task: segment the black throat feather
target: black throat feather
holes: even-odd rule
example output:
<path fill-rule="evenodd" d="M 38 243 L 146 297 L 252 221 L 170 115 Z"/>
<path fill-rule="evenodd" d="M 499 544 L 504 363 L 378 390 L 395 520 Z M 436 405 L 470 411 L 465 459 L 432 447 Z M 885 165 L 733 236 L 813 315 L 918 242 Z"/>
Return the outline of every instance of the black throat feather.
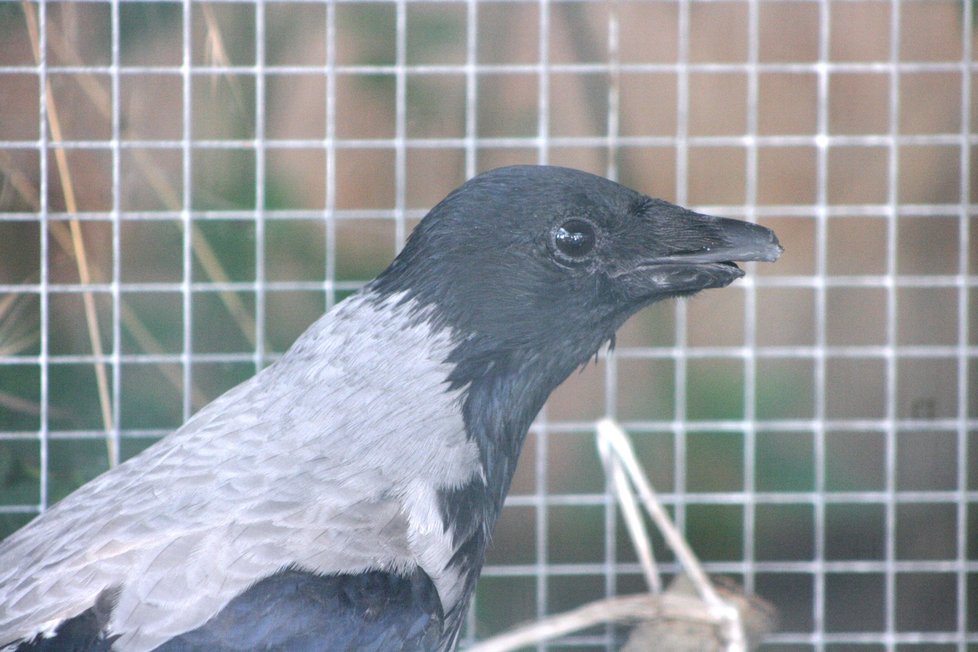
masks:
<path fill-rule="evenodd" d="M 413 319 L 425 321 L 434 328 L 451 328 L 456 335 L 455 344 L 445 362 L 453 369 L 447 379 L 446 391 L 461 391 L 460 404 L 467 436 L 478 445 L 482 475 L 461 486 L 439 491 L 439 506 L 446 530 L 451 532 L 456 552 L 449 564 L 460 570 L 465 584 L 462 598 L 453 613 L 445 615 L 450 621 L 464 613 L 482 567 L 490 537 L 509 490 L 527 431 L 552 391 L 577 368 L 587 363 L 605 342 L 609 341 L 626 315 L 609 313 L 601 328 L 585 330 L 566 324 L 550 323 L 533 336 L 510 338 L 504 341 L 492 334 L 460 328 L 465 319 L 422 292 L 399 289 L 402 303 L 412 302 Z M 378 301 L 392 295 L 376 282 L 368 291 L 379 292 Z"/>
<path fill-rule="evenodd" d="M 439 505 L 446 529 L 451 531 L 457 551 L 450 563 L 462 571 L 465 584 L 464 596 L 471 595 L 480 572 L 491 534 L 509 490 L 527 432 L 550 393 L 576 367 L 589 357 L 568 364 L 544 363 L 545 356 L 538 352 L 513 351 L 485 357 L 471 350 L 478 345 L 470 341 L 459 344 L 448 361 L 455 365 L 449 381 L 452 388 L 463 388 L 462 409 L 467 435 L 478 444 L 484 478 L 477 478 L 462 486 L 439 492 Z"/>

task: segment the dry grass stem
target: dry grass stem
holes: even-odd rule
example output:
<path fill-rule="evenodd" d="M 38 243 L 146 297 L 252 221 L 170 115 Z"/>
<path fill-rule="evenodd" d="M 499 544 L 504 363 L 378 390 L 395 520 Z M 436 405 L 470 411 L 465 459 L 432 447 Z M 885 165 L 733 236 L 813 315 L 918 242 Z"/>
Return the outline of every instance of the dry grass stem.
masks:
<path fill-rule="evenodd" d="M 167 208 L 175 211 L 181 209 L 181 199 L 179 194 L 145 150 L 132 149 L 133 160 L 143 177 Z M 229 278 L 208 240 L 198 227 L 193 227 L 191 233 L 191 246 L 195 256 L 210 280 L 218 283 L 227 282 Z M 227 55 L 222 34 L 212 8 L 204 4 L 203 12 L 207 26 L 206 57 L 216 65 L 230 67 L 230 60 Z M 223 289 L 218 295 L 234 321 L 252 346 L 256 343 L 256 326 L 236 293 Z M 72 75 L 93 105 L 106 118 L 111 118 L 111 99 L 109 94 L 93 75 Z M 83 62 L 71 43 L 61 38 L 54 29 L 50 31 L 49 40 L 57 53 L 72 65 L 81 66 Z M 141 135 L 128 127 L 124 132 L 127 138 L 141 140 Z M 243 111 L 243 101 L 235 86 L 228 80 L 238 104 Z"/>
<path fill-rule="evenodd" d="M 8 188 L 12 189 L 22 201 L 29 205 L 32 210 L 36 211 L 40 209 L 39 194 L 38 188 L 30 178 L 15 166 L 7 150 L 0 149 L 0 176 L 4 185 L 0 188 L 0 208 L 6 204 L 4 200 Z"/>
<path fill-rule="evenodd" d="M 89 285 L 91 279 L 81 226 L 78 220 L 70 219 L 67 227 L 58 221 L 49 224 L 50 232 L 59 246 L 76 260 L 81 285 Z M 154 190 L 168 208 L 179 211 L 181 201 L 179 195 L 147 153 L 138 149 L 133 151 L 133 160 L 149 186 Z M 196 225 L 191 227 L 191 246 L 207 277 L 217 283 L 227 283 L 230 279 L 207 238 Z M 242 300 L 234 291 L 222 290 L 219 295 L 230 315 L 252 346 L 256 344 L 256 327 Z M 111 96 L 95 76 L 83 74 L 71 76 L 101 115 L 111 118 Z M 120 317 L 124 326 L 147 353 L 161 353 L 162 348 L 136 314 L 125 305 L 120 305 Z M 9 169 L 5 176 L 16 192 L 36 209 L 40 208 L 37 190 L 24 175 L 17 173 L 5 152 L 0 152 L 0 169 Z M 220 65 L 230 65 L 223 39 L 212 9 L 204 6 L 204 13 L 208 31 L 207 42 L 208 56 Z M 63 147 L 55 151 L 56 163 L 62 183 L 67 213 L 73 214 L 78 211 L 70 169 Z M 107 432 L 114 430 L 105 364 L 99 360 L 96 364 L 96 377 L 103 422 Z M 103 357 L 98 318 L 92 293 L 84 292 L 83 299 L 87 326 L 94 356 Z M 48 42 L 54 52 L 72 65 L 83 65 L 75 48 L 54 29 L 48 32 Z M 53 143 L 61 142 L 62 138 L 57 106 L 49 84 L 46 88 L 47 108 Z M 30 3 L 24 3 L 24 10 L 36 62 L 41 60 L 36 17 Z M 164 376 L 178 388 L 182 386 L 182 377 L 165 364 L 159 367 Z M 190 388 L 193 405 L 202 405 L 207 399 L 195 385 Z M 107 443 L 111 465 L 118 458 L 113 439 Z M 30 340 L 18 341 L 18 345 L 29 346 Z M 130 128 L 126 136 L 139 138 Z M 236 101 L 242 101 L 236 92 Z M 9 340 L 5 348 L 12 346 Z"/>
<path fill-rule="evenodd" d="M 28 349 L 39 340 L 39 334 L 36 324 L 22 318 L 26 303 L 21 300 L 25 295 L 15 294 L 9 294 L 0 299 L 0 351 L 0 355 L 16 355 Z"/>
<path fill-rule="evenodd" d="M 206 26 L 205 51 L 205 59 L 210 65 L 227 68 L 231 66 L 231 60 L 227 53 L 223 36 L 212 6 L 208 4 L 202 4 L 201 6 Z M 238 86 L 229 74 L 225 74 L 224 77 L 232 94 L 235 104 L 240 112 L 244 113 L 246 109 L 244 99 Z M 212 93 L 217 93 L 216 78 L 213 78 L 211 87 Z"/>
<path fill-rule="evenodd" d="M 82 295 L 86 323 L 93 355 L 96 359 L 94 366 L 103 426 L 107 433 L 106 442 L 110 467 L 118 463 L 118 445 L 112 434 L 114 430 L 113 415 L 103 350 L 97 312 L 93 293 L 86 289 Z M 90 286 L 92 282 L 80 222 L 73 216 L 69 221 L 73 248 L 81 286 Z M 55 159 L 59 174 L 67 212 L 72 216 L 76 215 L 78 210 L 71 173 L 64 147 L 55 147 Z M 52 142 L 59 143 L 63 141 L 58 111 L 49 80 L 45 84 L 46 107 Z M 35 60 L 40 66 L 41 60 L 40 43 L 36 16 L 32 3 L 22 2 Z"/>
<path fill-rule="evenodd" d="M 165 353 L 164 348 L 146 327 L 127 303 L 120 301 L 120 319 L 142 351 L 152 354 L 160 355 Z M 175 387 L 179 390 L 182 386 L 183 381 L 182 374 L 171 365 L 160 363 L 159 368 L 164 377 Z M 192 404 L 196 407 L 201 407 L 207 402 L 207 398 L 194 384 L 190 388 Z"/>

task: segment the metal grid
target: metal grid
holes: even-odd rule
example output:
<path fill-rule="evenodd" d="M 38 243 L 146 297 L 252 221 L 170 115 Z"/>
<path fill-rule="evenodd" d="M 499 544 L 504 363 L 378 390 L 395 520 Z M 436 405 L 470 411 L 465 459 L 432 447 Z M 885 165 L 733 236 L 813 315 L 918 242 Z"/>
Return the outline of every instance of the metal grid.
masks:
<path fill-rule="evenodd" d="M 978 645 L 978 477 L 975 473 L 978 425 L 975 214 L 971 177 L 973 46 L 973 3 L 909 0 L 571 0 L 295 2 L 0 2 L 0 537 L 93 475 L 176 427 L 200 405 L 274 359 L 308 322 L 382 269 L 429 206 L 469 175 L 508 162 L 558 163 L 587 169 L 706 212 L 741 217 L 774 226 L 788 249 L 784 259 L 726 290 L 647 311 L 625 326 L 616 352 L 562 386 L 534 426 L 468 624 L 465 642 L 593 599 L 644 588 L 593 451 L 593 419 L 611 413 L 630 430 L 657 486 L 711 572 L 733 576 L 779 606 L 783 625 L 765 649 L 971 649 Z M 563 641 L 575 649 L 612 647 L 617 631 L 601 629 Z"/>

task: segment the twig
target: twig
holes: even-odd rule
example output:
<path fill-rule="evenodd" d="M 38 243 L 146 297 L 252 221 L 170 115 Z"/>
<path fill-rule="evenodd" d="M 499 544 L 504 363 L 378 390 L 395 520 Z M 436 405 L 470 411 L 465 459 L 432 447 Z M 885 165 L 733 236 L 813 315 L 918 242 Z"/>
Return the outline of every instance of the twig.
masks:
<path fill-rule="evenodd" d="M 745 652 L 750 642 L 743 618 L 750 620 L 752 638 L 757 639 L 769 630 L 773 619 L 765 612 L 767 605 L 758 599 L 753 602 L 737 592 L 723 589 L 723 598 L 711 583 L 696 557 L 663 508 L 636 458 L 628 436 L 615 421 L 605 418 L 597 423 L 599 453 L 621 508 L 651 593 L 603 600 L 507 632 L 469 648 L 467 652 L 506 652 L 561 636 L 602 623 L 632 621 L 639 623 L 628 643 L 629 649 L 647 649 L 649 642 L 657 640 L 668 646 L 678 646 L 685 650 L 723 650 L 727 652 Z M 635 492 L 685 571 L 663 592 L 652 552 L 651 543 L 636 502 Z"/>
<path fill-rule="evenodd" d="M 656 568 L 652 545 L 645 527 L 633 493 L 630 488 L 619 458 L 612 454 L 609 440 L 604 437 L 598 437 L 599 454 L 604 465 L 606 475 L 610 478 L 630 536 L 651 593 L 661 593 L 663 587 L 661 578 Z"/>
<path fill-rule="evenodd" d="M 590 627 L 610 622 L 632 623 L 654 619 L 677 619 L 708 624 L 715 624 L 715 617 L 704 603 L 694 597 L 664 593 L 658 595 L 644 594 L 611 598 L 593 602 L 573 610 L 526 625 L 467 648 L 465 652 L 507 652 L 548 640 Z"/>
<path fill-rule="evenodd" d="M 627 436 L 617 423 L 608 418 L 599 421 L 597 425 L 599 440 L 605 441 L 608 448 L 613 451 L 636 487 L 646 509 L 665 539 L 667 544 L 671 547 L 703 600 L 712 605 L 721 604 L 698 560 L 663 508 L 640 466 Z"/>
<path fill-rule="evenodd" d="M 743 652 L 747 648 L 739 611 L 718 596 L 697 558 L 680 532 L 676 529 L 667 513 L 656 497 L 653 489 L 639 463 L 626 433 L 616 422 L 609 418 L 604 418 L 597 423 L 599 448 L 615 454 L 616 461 L 622 465 L 637 490 L 645 508 L 679 561 L 699 596 L 713 611 L 723 626 L 727 652 Z"/>

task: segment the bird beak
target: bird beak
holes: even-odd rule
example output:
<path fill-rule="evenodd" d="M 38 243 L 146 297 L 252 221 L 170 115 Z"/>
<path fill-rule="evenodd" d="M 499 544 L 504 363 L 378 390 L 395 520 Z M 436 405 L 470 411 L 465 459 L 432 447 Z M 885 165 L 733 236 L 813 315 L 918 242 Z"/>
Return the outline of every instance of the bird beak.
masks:
<path fill-rule="evenodd" d="M 671 216 L 667 228 L 669 241 L 673 247 L 672 251 L 652 256 L 639 256 L 635 264 L 615 275 L 623 281 L 629 294 L 636 298 L 657 298 L 663 295 L 687 295 L 703 289 L 725 287 L 745 274 L 736 263 L 753 261 L 774 262 L 784 251 L 773 231 L 759 225 L 743 221 L 704 215 L 676 207 L 677 211 Z"/>
<path fill-rule="evenodd" d="M 756 224 L 739 220 L 695 214 L 696 218 L 700 218 L 711 227 L 709 240 L 699 249 L 685 250 L 655 258 L 657 263 L 669 263 L 676 262 L 688 264 L 759 261 L 766 262 L 775 262 L 784 250 L 773 231 Z"/>

